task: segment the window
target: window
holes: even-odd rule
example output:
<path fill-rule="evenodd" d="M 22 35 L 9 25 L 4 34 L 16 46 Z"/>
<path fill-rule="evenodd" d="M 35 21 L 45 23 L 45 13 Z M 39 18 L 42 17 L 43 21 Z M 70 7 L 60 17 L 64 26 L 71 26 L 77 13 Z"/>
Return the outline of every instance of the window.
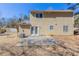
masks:
<path fill-rule="evenodd" d="M 53 30 L 53 25 L 50 25 L 49 28 L 49 30 Z"/>
<path fill-rule="evenodd" d="M 31 29 L 31 34 L 38 34 L 39 28 L 36 26 L 32 26 Z"/>
<path fill-rule="evenodd" d="M 38 13 L 40 14 L 36 14 L 37 19 L 38 18 L 42 18 L 43 17 L 42 13 Z"/>
<path fill-rule="evenodd" d="M 68 27 L 69 26 L 65 25 L 63 27 L 63 32 L 68 32 Z"/>
<path fill-rule="evenodd" d="M 31 27 L 31 34 L 33 34 L 34 28 L 35 27 Z"/>
<path fill-rule="evenodd" d="M 38 31 L 38 27 L 35 27 L 35 31 L 36 35 L 38 33 L 37 29 Z"/>

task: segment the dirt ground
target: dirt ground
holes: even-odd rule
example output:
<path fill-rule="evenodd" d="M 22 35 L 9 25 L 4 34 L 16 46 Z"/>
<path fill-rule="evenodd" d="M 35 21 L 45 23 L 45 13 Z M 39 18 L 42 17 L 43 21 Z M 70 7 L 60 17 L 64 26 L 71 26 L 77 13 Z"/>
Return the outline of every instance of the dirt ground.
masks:
<path fill-rule="evenodd" d="M 19 39 L 17 36 L 17 33 L 7 33 L 9 34 L 4 34 L 0 35 L 0 45 L 11 44 L 12 45 L 16 45 L 18 43 Z"/>
<path fill-rule="evenodd" d="M 40 46 L 31 46 L 19 47 L 15 45 L 18 43 L 19 39 L 17 36 L 17 33 L 10 33 L 10 35 L 6 35 L 0 36 L 0 55 L 3 56 L 79 56 L 79 35 L 74 35 L 76 36 L 72 35 L 74 36 L 51 36 L 54 38 L 58 41 L 58 44 L 52 45 L 50 45 L 46 46 L 48 45 Z"/>
<path fill-rule="evenodd" d="M 79 48 L 78 44 L 79 46 L 79 35 L 74 35 L 72 36 L 52 36 L 55 38 L 60 41 L 65 42 L 69 45 L 66 46 L 73 47 L 78 47 Z"/>

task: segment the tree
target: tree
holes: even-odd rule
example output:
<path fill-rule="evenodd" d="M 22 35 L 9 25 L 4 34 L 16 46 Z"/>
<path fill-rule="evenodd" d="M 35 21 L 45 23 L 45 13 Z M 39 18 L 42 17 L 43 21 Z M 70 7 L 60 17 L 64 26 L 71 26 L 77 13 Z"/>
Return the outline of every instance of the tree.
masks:
<path fill-rule="evenodd" d="M 73 10 L 75 10 L 77 5 L 78 4 L 68 3 L 66 4 L 69 6 L 68 9 Z"/>
<path fill-rule="evenodd" d="M 23 15 L 23 13 L 19 18 L 15 17 L 15 16 L 11 18 L 8 19 L 7 27 L 8 26 L 9 27 L 13 27 L 15 25 L 20 25 L 18 24 L 26 20 L 29 20 L 29 17 L 27 15 Z"/>
<path fill-rule="evenodd" d="M 30 19 L 29 18 L 27 15 L 23 15 L 23 13 L 19 18 L 18 22 L 22 22 L 26 20 L 26 21 Z"/>
<path fill-rule="evenodd" d="M 69 6 L 68 9 L 69 10 L 73 10 L 74 12 L 74 16 L 75 22 L 74 26 L 77 27 L 79 27 L 79 11 L 75 12 L 79 7 L 79 3 L 74 4 L 70 3 L 66 4 Z"/>
<path fill-rule="evenodd" d="M 7 27 L 14 27 L 18 22 L 18 18 L 14 16 L 14 17 L 8 19 Z"/>
<path fill-rule="evenodd" d="M 2 27 L 6 26 L 6 21 L 4 17 L 3 17 L 1 18 L 0 19 L 0 26 Z"/>

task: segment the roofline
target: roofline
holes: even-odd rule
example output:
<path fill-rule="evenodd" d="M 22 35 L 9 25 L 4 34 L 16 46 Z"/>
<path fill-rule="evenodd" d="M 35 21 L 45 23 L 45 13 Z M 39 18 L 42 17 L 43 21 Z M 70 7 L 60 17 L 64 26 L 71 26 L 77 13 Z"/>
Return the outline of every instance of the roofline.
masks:
<path fill-rule="evenodd" d="M 40 10 L 32 10 L 31 13 L 43 12 L 69 12 L 73 13 L 73 10 L 42 10 L 44 11 Z"/>

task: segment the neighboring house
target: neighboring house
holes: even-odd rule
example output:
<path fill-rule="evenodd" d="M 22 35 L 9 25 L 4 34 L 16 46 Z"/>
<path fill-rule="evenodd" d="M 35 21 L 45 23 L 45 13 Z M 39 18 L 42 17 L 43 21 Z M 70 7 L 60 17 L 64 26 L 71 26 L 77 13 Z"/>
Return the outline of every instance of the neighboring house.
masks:
<path fill-rule="evenodd" d="M 19 32 L 23 30 L 24 31 L 26 36 L 29 36 L 30 34 L 30 29 L 31 25 L 29 21 L 25 21 L 20 23 L 15 27 L 17 28 L 17 32 Z"/>
<path fill-rule="evenodd" d="M 20 26 L 25 28 L 22 29 L 26 28 L 25 29 L 26 31 L 24 32 L 28 35 L 35 35 L 33 36 L 41 35 L 39 36 L 43 35 L 41 36 L 45 35 L 43 36 L 48 35 L 46 36 L 51 35 L 73 35 L 74 33 L 74 22 L 73 11 L 69 10 L 56 10 L 58 11 L 54 10 L 56 11 L 52 10 L 49 10 L 45 11 L 31 11 L 30 16 L 30 20 L 28 24 Z"/>
<path fill-rule="evenodd" d="M 28 36 L 30 35 L 30 30 L 31 24 L 28 22 L 24 23 L 21 23 L 20 26 L 24 31 L 25 35 Z"/>

